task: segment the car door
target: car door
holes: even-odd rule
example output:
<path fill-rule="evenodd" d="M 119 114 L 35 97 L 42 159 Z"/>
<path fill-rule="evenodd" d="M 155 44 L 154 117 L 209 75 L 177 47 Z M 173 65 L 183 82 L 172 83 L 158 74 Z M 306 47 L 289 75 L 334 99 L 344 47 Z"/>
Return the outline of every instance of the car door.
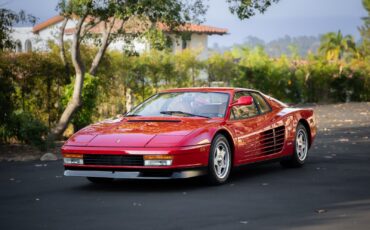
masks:
<path fill-rule="evenodd" d="M 263 129 L 263 125 L 262 118 L 255 102 L 253 104 L 248 106 L 233 106 L 230 110 L 230 114 L 229 119 L 227 123 L 228 128 L 232 129 L 237 139 L 237 148 L 238 156 L 236 156 L 238 162 L 241 163 L 256 155 L 260 155 L 259 151 L 260 135 L 260 130 Z M 250 92 L 244 91 L 240 91 L 235 93 L 233 100 L 234 101 L 238 100 L 241 96 L 251 96 Z"/>
<path fill-rule="evenodd" d="M 260 93 L 256 92 L 250 92 L 260 112 L 261 122 L 264 125 L 261 125 L 261 131 L 259 139 L 260 139 L 259 146 L 259 156 L 267 156 L 281 152 L 285 142 L 285 130 L 284 121 L 275 119 L 276 115 L 272 111 L 271 107 Z"/>

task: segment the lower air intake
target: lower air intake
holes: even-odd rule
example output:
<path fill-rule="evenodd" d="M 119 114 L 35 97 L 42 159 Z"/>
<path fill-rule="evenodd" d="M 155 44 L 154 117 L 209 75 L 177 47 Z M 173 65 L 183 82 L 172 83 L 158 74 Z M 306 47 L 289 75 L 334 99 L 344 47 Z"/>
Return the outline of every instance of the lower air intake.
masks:
<path fill-rule="evenodd" d="M 87 165 L 101 165 L 120 166 L 144 166 L 144 163 L 143 156 L 139 155 L 113 155 L 89 154 L 85 154 L 83 158 L 84 160 L 84 164 Z"/>

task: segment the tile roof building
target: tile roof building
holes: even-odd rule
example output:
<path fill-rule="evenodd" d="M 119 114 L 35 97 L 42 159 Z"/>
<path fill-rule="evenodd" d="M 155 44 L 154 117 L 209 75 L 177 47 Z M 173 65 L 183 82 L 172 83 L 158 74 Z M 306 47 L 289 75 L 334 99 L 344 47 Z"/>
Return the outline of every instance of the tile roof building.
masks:
<path fill-rule="evenodd" d="M 185 24 L 178 27 L 174 30 L 162 23 L 156 23 L 157 28 L 165 32 L 172 40 L 172 48 L 173 52 L 177 52 L 187 48 L 200 50 L 199 58 L 204 59 L 208 57 L 208 35 L 223 35 L 227 34 L 227 29 L 224 29 L 210 26 L 193 24 Z M 47 42 L 50 40 L 57 41 L 60 32 L 60 28 L 65 17 L 59 15 L 37 24 L 33 27 L 21 27 L 15 28 L 12 36 L 16 43 L 16 52 L 25 52 L 35 50 L 44 51 L 48 50 Z M 150 45 L 143 39 L 135 39 L 132 44 L 133 49 L 137 52 L 141 53 L 150 50 Z M 69 20 L 65 30 L 65 40 L 71 39 L 75 28 L 76 20 Z M 118 39 L 111 43 L 109 47 L 110 49 L 121 50 L 125 47 L 125 43 L 124 39 Z M 89 32 L 97 34 L 101 33 L 103 24 L 98 24 L 90 29 Z M 179 32 L 188 32 L 189 36 L 187 36 L 186 40 L 182 37 L 174 35 Z M 112 31 L 117 30 L 119 24 L 123 23 L 116 19 Z M 134 30 L 140 30 L 140 27 L 134 25 L 131 29 L 127 29 L 127 31 Z M 88 22 L 94 19 L 90 17 L 85 20 Z"/>

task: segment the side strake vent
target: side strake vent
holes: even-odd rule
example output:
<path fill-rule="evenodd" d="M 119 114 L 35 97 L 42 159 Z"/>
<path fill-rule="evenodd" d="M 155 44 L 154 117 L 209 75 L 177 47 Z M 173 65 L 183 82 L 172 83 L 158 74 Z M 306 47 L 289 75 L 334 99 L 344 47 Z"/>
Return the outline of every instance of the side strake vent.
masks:
<path fill-rule="evenodd" d="M 277 153 L 281 151 L 284 145 L 285 135 L 285 127 L 283 126 L 279 126 L 279 127 L 269 130 L 265 131 L 261 133 L 261 145 L 263 146 L 261 150 L 263 154 L 272 154 Z"/>

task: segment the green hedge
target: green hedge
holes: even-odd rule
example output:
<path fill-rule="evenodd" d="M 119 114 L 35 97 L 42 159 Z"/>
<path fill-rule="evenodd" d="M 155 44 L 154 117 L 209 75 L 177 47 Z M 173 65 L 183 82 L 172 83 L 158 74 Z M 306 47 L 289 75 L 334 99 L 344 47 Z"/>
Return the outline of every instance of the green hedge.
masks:
<path fill-rule="evenodd" d="M 328 61 L 319 55 L 311 55 L 306 59 L 291 58 L 284 56 L 277 58 L 270 58 L 261 48 L 251 49 L 244 48 L 221 54 L 211 54 L 208 60 L 201 61 L 197 59 L 198 52 L 188 50 L 175 54 L 164 51 L 155 51 L 137 56 L 130 56 L 117 52 L 108 52 L 102 62 L 96 77 L 86 75 L 82 98 L 83 102 L 83 107 L 75 116 L 72 121 L 75 131 L 95 121 L 121 113 L 162 89 L 179 87 L 208 86 L 214 81 L 221 81 L 230 86 L 258 89 L 283 101 L 294 103 L 314 102 L 319 103 L 355 101 L 370 101 L 370 67 L 367 58 L 360 58 L 343 61 Z M 53 47 L 51 53 L 28 53 L 22 54 L 0 53 L 0 142 L 19 141 L 33 144 L 42 148 L 47 130 L 55 124 L 67 104 L 73 89 L 73 71 L 69 77 L 60 61 L 57 48 Z M 83 55 L 86 59 L 86 63 L 93 58 L 94 49 L 87 47 L 83 47 Z"/>

